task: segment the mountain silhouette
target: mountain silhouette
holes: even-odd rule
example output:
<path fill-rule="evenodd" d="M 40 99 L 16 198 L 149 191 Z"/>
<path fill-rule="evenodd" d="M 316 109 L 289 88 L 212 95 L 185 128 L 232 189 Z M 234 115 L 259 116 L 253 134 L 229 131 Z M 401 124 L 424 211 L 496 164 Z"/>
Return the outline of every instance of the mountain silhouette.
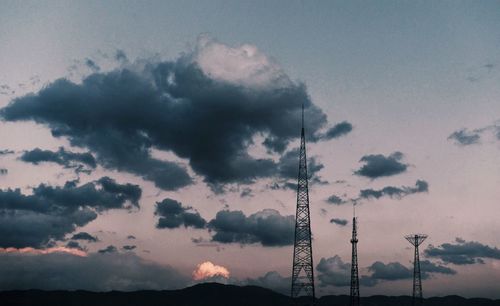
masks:
<path fill-rule="evenodd" d="M 149 290 L 129 292 L 112 291 L 108 292 L 70 291 L 17 290 L 0 292 L 0 304 L 22 306 L 28 305 L 47 306 L 61 305 L 68 306 L 140 306 L 144 305 L 151 306 L 262 306 L 291 306 L 291 301 L 290 297 L 265 288 L 254 286 L 243 286 L 227 285 L 216 283 L 205 283 L 182 289 L 158 291 Z M 482 298 L 465 298 L 458 296 L 446 296 L 425 299 L 423 306 L 487 306 L 500 305 L 500 300 L 494 300 Z M 360 302 L 364 306 L 411 306 L 411 296 L 378 296 L 362 297 Z M 340 306 L 349 305 L 349 296 L 341 295 L 339 296 L 323 296 L 317 300 L 317 306 Z"/>

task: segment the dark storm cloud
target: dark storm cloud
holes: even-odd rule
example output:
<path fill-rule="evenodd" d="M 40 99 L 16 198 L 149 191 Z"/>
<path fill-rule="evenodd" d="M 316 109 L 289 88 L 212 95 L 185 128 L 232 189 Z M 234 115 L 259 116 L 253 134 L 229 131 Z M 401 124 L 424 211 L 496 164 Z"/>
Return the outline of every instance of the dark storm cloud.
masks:
<path fill-rule="evenodd" d="M 226 81 L 216 80 L 206 75 L 193 59 L 194 54 L 187 54 L 175 61 L 159 62 L 148 62 L 142 71 L 122 68 L 111 72 L 90 74 L 79 85 L 62 78 L 46 86 L 37 93 L 17 98 L 0 112 L 4 120 L 11 121 L 31 120 L 49 127 L 55 137 L 67 137 L 73 145 L 90 149 L 95 155 L 99 163 L 107 168 L 130 172 L 154 182 L 160 189 L 173 190 L 189 185 L 192 181 L 185 168 L 176 163 L 156 159 L 151 156 L 151 149 L 170 151 L 188 161 L 193 170 L 209 184 L 250 183 L 257 179 L 276 175 L 278 166 L 272 159 L 251 157 L 247 151 L 255 134 L 265 137 L 264 144 L 270 151 L 283 152 L 290 141 L 300 136 L 301 105 L 305 105 L 306 129 L 309 139 L 327 124 L 326 115 L 310 101 L 305 85 L 293 83 L 286 75 L 278 82 L 252 89 Z M 338 135 L 346 132 L 344 123 L 331 133 Z"/>
<path fill-rule="evenodd" d="M 36 148 L 30 151 L 26 151 L 19 157 L 22 161 L 31 163 L 37 165 L 42 162 L 51 162 L 56 163 L 65 167 L 66 168 L 76 168 L 76 172 L 86 171 L 90 171 L 96 168 L 97 164 L 95 159 L 92 154 L 88 152 L 84 153 L 76 153 L 67 151 L 61 146 L 58 151 L 42 150 L 40 148 Z M 89 168 L 86 169 L 82 166 L 86 166 Z"/>
<path fill-rule="evenodd" d="M 426 256 L 431 257 L 436 257 L 446 263 L 450 263 L 458 265 L 478 264 L 483 264 L 485 259 L 500 259 L 500 249 L 486 245 L 473 241 L 466 242 L 463 239 L 457 238 L 455 244 L 451 243 L 445 243 L 437 247 L 430 245 L 425 251 Z"/>
<path fill-rule="evenodd" d="M 348 220 L 336 218 L 332 218 L 330 221 L 330 223 L 336 224 L 343 227 L 344 225 L 345 227 L 348 223 Z"/>
<path fill-rule="evenodd" d="M 287 216 L 282 216 L 278 211 L 271 209 L 265 209 L 247 217 L 242 211 L 231 211 L 227 210 L 219 211 L 214 219 L 209 222 L 208 226 L 209 230 L 215 233 L 212 238 L 213 241 L 224 243 L 234 243 L 247 244 L 260 243 L 264 246 L 283 246 L 293 244 L 294 236 L 294 229 L 295 221 L 293 215 Z"/>
<path fill-rule="evenodd" d="M 93 236 L 86 232 L 80 232 L 76 234 L 75 234 L 70 238 L 73 240 L 83 240 L 89 242 L 96 242 L 98 241 L 97 237 Z"/>
<path fill-rule="evenodd" d="M 367 177 L 372 179 L 399 174 L 405 172 L 409 166 L 406 164 L 401 162 L 403 155 L 401 152 L 395 152 L 387 157 L 381 154 L 363 156 L 359 161 L 365 163 L 362 167 L 354 172 L 357 175 Z"/>
<path fill-rule="evenodd" d="M 0 254 L 0 290 L 25 290 L 30 289 L 53 290 L 76 290 L 105 291 L 118 290 L 122 291 L 175 289 L 184 287 L 188 283 L 188 279 L 169 266 L 161 265 L 147 261 L 130 252 L 122 253 L 115 252 L 102 254 L 96 253 L 83 257 L 68 254 L 56 253 L 42 255 L 24 254 Z"/>
<path fill-rule="evenodd" d="M 76 181 L 69 181 L 63 186 L 53 186 L 42 184 L 34 188 L 32 195 L 25 195 L 18 189 L 8 189 L 0 190 L 0 247 L 40 247 L 46 245 L 53 240 L 62 240 L 66 234 L 73 232 L 77 228 L 85 225 L 97 218 L 98 213 L 111 209 L 129 209 L 140 206 L 138 202 L 142 191 L 137 185 L 127 184 L 119 184 L 106 176 L 98 180 L 78 186 Z"/>
<path fill-rule="evenodd" d="M 177 201 L 172 199 L 167 198 L 162 201 L 156 203 L 155 215 L 159 216 L 158 222 L 156 227 L 161 229 L 164 228 L 172 229 L 174 228 L 178 228 L 182 226 L 186 227 L 201 228 L 205 228 L 206 222 L 200 215 L 200 214 L 191 207 L 183 207 L 181 203 Z"/>
<path fill-rule="evenodd" d="M 132 235 L 128 235 L 127 238 L 127 239 L 131 240 L 135 240 L 136 238 L 136 237 Z"/>
<path fill-rule="evenodd" d="M 3 155 L 7 155 L 16 153 L 12 150 L 6 149 L 2 149 L 4 150 L 0 150 L 0 156 Z"/>
<path fill-rule="evenodd" d="M 467 131 L 466 129 L 462 129 L 452 133 L 448 138 L 450 140 L 454 140 L 456 144 L 464 146 L 475 144 L 479 143 L 480 137 L 480 133 L 477 131 Z"/>
<path fill-rule="evenodd" d="M 406 186 L 396 187 L 392 186 L 388 186 L 383 188 L 379 190 L 369 189 L 365 189 L 361 190 L 359 195 L 359 199 L 378 199 L 382 197 L 387 196 L 392 198 L 401 199 L 401 198 L 412 194 L 424 192 L 428 192 L 428 182 L 421 180 L 417 180 L 414 187 Z"/>
<path fill-rule="evenodd" d="M 127 251 L 131 251 L 137 248 L 136 247 L 135 245 L 124 245 L 122 248 L 122 249 Z"/>
<path fill-rule="evenodd" d="M 372 274 L 360 276 L 360 284 L 369 287 L 374 286 L 382 281 L 393 281 L 413 278 L 413 268 L 407 267 L 398 262 L 392 262 L 387 264 L 377 261 L 368 267 L 368 271 Z M 333 257 L 327 258 L 322 258 L 316 268 L 319 273 L 318 278 L 322 287 L 329 286 L 336 286 L 341 287 L 350 285 L 350 275 L 351 263 L 344 263 L 337 254 Z M 426 279 L 435 273 L 439 274 L 452 275 L 456 274 L 456 271 L 445 266 L 436 264 L 424 259 L 421 263 L 422 278 Z"/>
<path fill-rule="evenodd" d="M 320 135 L 319 137 L 317 138 L 326 140 L 338 138 L 342 136 L 344 136 L 351 132 L 353 128 L 352 124 L 346 121 L 342 121 L 344 122 L 339 123 L 328 129 L 326 133 Z"/>

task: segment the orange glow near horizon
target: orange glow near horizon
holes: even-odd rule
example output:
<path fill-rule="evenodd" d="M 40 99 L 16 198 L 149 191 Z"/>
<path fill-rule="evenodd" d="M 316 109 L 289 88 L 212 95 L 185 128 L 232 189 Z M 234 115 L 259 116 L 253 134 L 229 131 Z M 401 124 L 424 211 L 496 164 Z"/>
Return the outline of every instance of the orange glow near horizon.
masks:
<path fill-rule="evenodd" d="M 29 247 L 21 248 L 7 247 L 9 248 L 0 248 L 0 254 L 18 253 L 19 254 L 42 254 L 61 253 L 65 253 L 77 256 L 84 257 L 88 256 L 86 252 L 78 249 L 73 248 L 61 247 L 54 247 L 43 249 L 37 249 Z"/>

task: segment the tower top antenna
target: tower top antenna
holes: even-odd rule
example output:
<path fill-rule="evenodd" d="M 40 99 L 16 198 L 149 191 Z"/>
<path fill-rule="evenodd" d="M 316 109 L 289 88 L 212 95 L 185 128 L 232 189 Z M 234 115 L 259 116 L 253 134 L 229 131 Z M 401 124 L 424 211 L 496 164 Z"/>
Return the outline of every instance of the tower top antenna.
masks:
<path fill-rule="evenodd" d="M 302 103 L 302 110 L 301 115 L 302 121 L 301 119 L 302 125 L 302 131 L 304 128 L 304 103 Z"/>
<path fill-rule="evenodd" d="M 406 235 L 405 238 L 408 241 L 413 245 L 416 247 L 417 247 L 429 236 L 425 234 L 412 234 L 410 235 Z"/>
<path fill-rule="evenodd" d="M 420 266 L 419 251 L 419 247 L 422 243 L 428 236 L 424 234 L 412 234 L 410 235 L 406 235 L 405 238 L 408 241 L 414 246 L 414 261 L 413 284 L 413 291 L 412 306 L 418 306 L 422 305 L 423 297 L 422 290 L 421 271 Z"/>

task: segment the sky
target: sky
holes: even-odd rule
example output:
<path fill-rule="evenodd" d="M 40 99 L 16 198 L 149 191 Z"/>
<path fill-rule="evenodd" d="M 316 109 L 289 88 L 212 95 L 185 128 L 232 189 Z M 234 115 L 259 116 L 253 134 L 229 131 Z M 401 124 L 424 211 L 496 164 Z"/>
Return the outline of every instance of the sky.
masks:
<path fill-rule="evenodd" d="M 317 295 L 349 293 L 353 204 L 358 218 L 358 247 L 362 297 L 377 294 L 396 295 L 411 294 L 413 250 L 403 235 L 420 232 L 429 235 L 421 247 L 424 296 L 456 295 L 500 298 L 500 229 L 498 218 L 500 167 L 500 1 L 141 1 L 3 1 L 0 13 L 0 237 L 0 290 L 37 288 L 44 289 L 128 290 L 180 288 L 209 280 L 242 285 L 255 284 L 289 294 L 292 259 L 301 108 L 304 104 L 310 190 L 310 207 Z"/>

